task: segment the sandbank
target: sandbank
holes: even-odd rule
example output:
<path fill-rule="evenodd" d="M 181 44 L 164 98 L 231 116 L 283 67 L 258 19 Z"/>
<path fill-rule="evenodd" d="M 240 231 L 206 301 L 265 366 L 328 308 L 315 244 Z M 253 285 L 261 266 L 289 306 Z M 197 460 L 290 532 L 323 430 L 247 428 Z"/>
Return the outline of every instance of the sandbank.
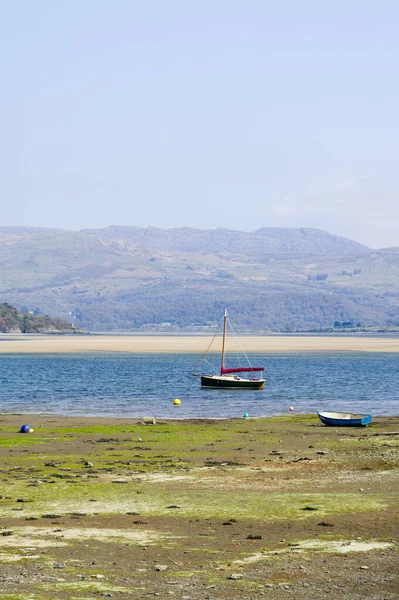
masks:
<path fill-rule="evenodd" d="M 201 354 L 205 352 L 212 340 L 212 336 L 200 335 L 103 335 L 99 334 L 85 335 L 12 335 L 2 334 L 0 338 L 0 354 L 37 353 L 49 354 L 62 353 L 95 353 L 99 352 L 138 353 L 195 353 Z M 399 352 L 399 336 L 386 337 L 374 336 L 333 336 L 289 335 L 255 336 L 245 335 L 238 338 L 239 348 L 248 353 L 280 353 L 303 352 Z M 221 348 L 221 340 L 217 338 L 212 346 L 212 351 L 219 352 Z"/>

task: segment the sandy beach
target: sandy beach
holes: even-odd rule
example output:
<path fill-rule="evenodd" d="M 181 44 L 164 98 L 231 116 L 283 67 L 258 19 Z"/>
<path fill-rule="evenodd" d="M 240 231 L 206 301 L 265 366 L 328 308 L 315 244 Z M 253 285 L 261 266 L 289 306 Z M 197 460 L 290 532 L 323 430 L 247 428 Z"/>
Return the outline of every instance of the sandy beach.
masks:
<path fill-rule="evenodd" d="M 300 415 L 263 419 L 203 420 L 183 421 L 161 420 L 148 425 L 139 420 L 1 414 L 0 419 L 0 455 L 2 483 L 0 493 L 0 597 L 21 600 L 62 600 L 110 597 L 120 600 L 152 597 L 200 600 L 274 600 L 291 596 L 299 600 L 341 599 L 350 600 L 394 600 L 399 596 L 397 579 L 399 506 L 398 451 L 399 417 L 378 417 L 365 429 L 324 427 L 315 415 Z M 23 422 L 35 429 L 32 433 L 18 433 Z"/>
<path fill-rule="evenodd" d="M 0 353 L 12 354 L 17 353 L 85 353 L 108 352 L 135 353 L 204 353 L 212 340 L 212 336 L 200 335 L 103 335 L 99 334 L 87 335 L 13 335 L 1 334 L 0 339 Z M 390 337 L 364 336 L 298 336 L 274 335 L 272 336 L 240 336 L 238 340 L 240 348 L 248 353 L 328 352 L 399 352 L 399 335 Z M 221 340 L 217 338 L 212 346 L 212 351 L 218 352 L 221 348 Z M 229 345 L 234 344 L 229 339 Z"/>

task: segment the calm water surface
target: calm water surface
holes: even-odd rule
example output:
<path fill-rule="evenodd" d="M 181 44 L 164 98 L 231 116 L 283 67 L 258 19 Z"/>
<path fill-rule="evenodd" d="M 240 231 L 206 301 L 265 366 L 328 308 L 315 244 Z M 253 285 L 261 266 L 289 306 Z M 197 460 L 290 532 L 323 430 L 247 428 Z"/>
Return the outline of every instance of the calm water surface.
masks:
<path fill-rule="evenodd" d="M 369 413 L 376 415 L 399 415 L 399 354 L 374 353 L 308 353 L 296 354 L 251 355 L 251 363 L 265 366 L 266 385 L 264 390 L 214 390 L 201 388 L 199 379 L 190 375 L 201 357 L 194 355 L 105 354 L 85 355 L 0 355 L 0 412 L 48 413 L 70 415 L 134 417 L 145 416 L 191 418 L 241 417 L 245 412 L 252 416 L 267 416 L 287 413 L 289 406 L 293 406 L 296 413 L 309 413 L 324 410 Z M 173 398 L 181 398 L 181 407 L 173 407 Z"/>

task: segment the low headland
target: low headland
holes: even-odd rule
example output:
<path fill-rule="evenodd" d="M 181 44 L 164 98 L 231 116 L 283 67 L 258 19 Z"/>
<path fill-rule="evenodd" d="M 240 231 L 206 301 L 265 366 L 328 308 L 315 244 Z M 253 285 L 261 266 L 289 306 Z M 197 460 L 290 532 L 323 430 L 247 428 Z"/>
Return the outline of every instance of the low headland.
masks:
<path fill-rule="evenodd" d="M 75 334 L 82 331 L 79 326 L 77 327 L 68 321 L 58 318 L 52 318 L 46 315 L 34 313 L 33 311 L 29 312 L 22 312 L 7 303 L 0 303 L 0 334 L 9 333 L 18 333 L 27 334 L 31 333 L 50 334 L 64 334 L 71 333 Z"/>

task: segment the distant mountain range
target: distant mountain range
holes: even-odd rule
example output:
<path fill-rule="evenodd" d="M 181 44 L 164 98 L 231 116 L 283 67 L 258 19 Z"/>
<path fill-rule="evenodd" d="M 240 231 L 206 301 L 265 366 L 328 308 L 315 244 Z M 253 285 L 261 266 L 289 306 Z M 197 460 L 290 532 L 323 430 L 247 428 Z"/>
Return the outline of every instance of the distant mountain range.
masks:
<path fill-rule="evenodd" d="M 23 310 L 63 318 L 87 330 L 108 331 L 126 330 L 171 331 L 212 329 L 227 307 L 238 331 L 285 331 L 334 328 L 351 325 L 384 327 L 399 326 L 399 248 L 373 250 L 354 241 L 316 229 L 263 228 L 251 233 L 225 229 L 201 230 L 188 228 L 166 229 L 113 226 L 102 229 L 86 229 L 78 232 L 44 228 L 0 227 L 0 302 L 7 302 Z"/>

